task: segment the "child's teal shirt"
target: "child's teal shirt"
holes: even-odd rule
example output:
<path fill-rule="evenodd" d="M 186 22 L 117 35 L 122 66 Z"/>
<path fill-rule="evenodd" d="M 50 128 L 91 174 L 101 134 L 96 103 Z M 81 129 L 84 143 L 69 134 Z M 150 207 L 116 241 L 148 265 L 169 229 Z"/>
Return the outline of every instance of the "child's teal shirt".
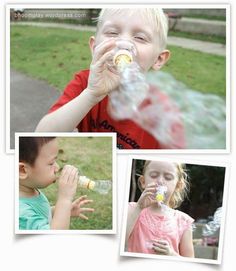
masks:
<path fill-rule="evenodd" d="M 26 198 L 20 197 L 19 200 L 19 229 L 22 230 L 46 230 L 50 229 L 50 225 L 52 216 L 51 209 L 49 202 L 44 194 L 40 191 L 39 190 L 39 195 L 30 198 Z"/>

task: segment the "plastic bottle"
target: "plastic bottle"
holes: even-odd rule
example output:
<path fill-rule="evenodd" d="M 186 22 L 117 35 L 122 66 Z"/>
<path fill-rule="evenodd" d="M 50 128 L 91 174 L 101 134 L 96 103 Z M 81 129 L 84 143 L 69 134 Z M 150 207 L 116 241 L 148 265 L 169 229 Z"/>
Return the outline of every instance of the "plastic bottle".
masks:
<path fill-rule="evenodd" d="M 131 42 L 127 40 L 121 39 L 117 39 L 116 42 L 116 46 L 113 51 L 113 55 L 111 60 L 109 61 L 108 65 L 110 70 L 117 73 L 122 73 L 132 62 L 136 61 L 137 53 L 137 51 L 135 45 Z"/>
<path fill-rule="evenodd" d="M 109 94 L 109 111 L 112 117 L 119 120 L 123 119 L 134 118 L 135 113 L 138 111 L 139 106 L 143 101 L 147 95 L 148 87 L 144 74 L 142 72 L 140 67 L 137 62 L 137 51 L 135 45 L 131 42 L 127 40 L 117 40 L 112 61 L 109 65 L 110 70 L 120 75 L 120 84 L 118 88 Z"/>
<path fill-rule="evenodd" d="M 158 203 L 163 203 L 165 200 L 165 196 L 167 191 L 167 187 L 165 186 L 158 186 L 156 190 L 156 192 L 155 199 L 156 199 Z"/>
<path fill-rule="evenodd" d="M 112 185 L 110 180 L 102 180 L 94 181 L 85 176 L 80 176 L 78 181 L 78 185 L 83 188 L 85 188 L 99 193 L 100 194 L 107 194 L 110 190 L 112 186 Z"/>

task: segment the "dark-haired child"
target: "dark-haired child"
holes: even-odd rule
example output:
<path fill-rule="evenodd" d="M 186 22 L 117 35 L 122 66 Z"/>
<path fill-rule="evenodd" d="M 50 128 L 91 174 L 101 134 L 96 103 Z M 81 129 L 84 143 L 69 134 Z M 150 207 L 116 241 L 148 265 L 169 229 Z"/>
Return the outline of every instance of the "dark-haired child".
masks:
<path fill-rule="evenodd" d="M 56 161 L 58 153 L 58 148 L 57 139 L 54 137 L 20 137 L 19 140 L 19 230 L 42 230 L 55 229 L 64 230 L 69 229 L 71 216 L 75 216 L 84 219 L 88 219 L 82 212 L 92 212 L 93 208 L 83 208 L 83 206 L 93 201 L 86 198 L 88 196 L 82 196 L 74 201 L 73 200 L 77 189 L 78 173 L 78 169 L 70 165 L 65 165 L 58 180 L 58 194 L 55 206 L 51 207 L 46 197 L 40 189 L 45 188 L 54 183 L 57 179 L 56 173 L 59 171 L 59 167 Z"/>

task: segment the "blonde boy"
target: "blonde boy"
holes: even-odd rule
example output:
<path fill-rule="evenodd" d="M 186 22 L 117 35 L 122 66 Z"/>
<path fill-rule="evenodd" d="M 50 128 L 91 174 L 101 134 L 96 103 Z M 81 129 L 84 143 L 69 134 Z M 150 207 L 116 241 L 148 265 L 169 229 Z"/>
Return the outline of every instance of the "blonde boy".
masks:
<path fill-rule="evenodd" d="M 74 79 L 68 84 L 59 100 L 49 110 L 50 114 L 46 115 L 40 122 L 37 127 L 36 131 L 54 131 L 58 132 L 73 131 L 76 127 L 79 132 L 117 132 L 117 144 L 118 148 L 133 149 L 149 149 L 168 148 L 168 146 L 162 146 L 152 135 L 130 120 L 115 121 L 107 112 L 108 94 L 119 87 L 120 80 L 120 76 L 108 69 L 107 63 L 113 52 L 118 38 L 128 40 L 134 43 L 137 49 L 137 61 L 144 73 L 151 69 L 158 70 L 165 64 L 168 59 L 170 54 L 168 50 L 165 50 L 168 27 L 167 19 L 161 8 L 156 8 L 138 9 L 103 9 L 99 15 L 97 27 L 96 36 L 90 37 L 89 44 L 92 54 L 92 61 L 89 70 L 82 71 L 76 74 Z M 183 130 L 180 126 L 178 131 L 180 142 L 175 142 L 177 146 L 182 147 L 183 143 L 182 136 Z M 164 102 L 167 98 L 163 93 L 160 97 L 160 102 Z"/>

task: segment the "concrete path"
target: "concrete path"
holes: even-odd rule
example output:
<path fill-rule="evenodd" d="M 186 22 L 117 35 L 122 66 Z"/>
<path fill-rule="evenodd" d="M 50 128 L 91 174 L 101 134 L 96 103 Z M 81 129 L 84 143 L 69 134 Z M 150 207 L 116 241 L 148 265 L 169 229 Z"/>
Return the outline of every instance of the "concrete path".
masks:
<path fill-rule="evenodd" d="M 225 45 L 217 43 L 208 42 L 204 41 L 194 40 L 185 38 L 173 37 L 168 37 L 168 44 L 171 45 L 177 46 L 188 49 L 198 51 L 205 53 L 214 54 L 212 55 L 226 56 L 226 49 Z"/>
<path fill-rule="evenodd" d="M 10 77 L 10 149 L 14 148 L 14 132 L 33 132 L 41 118 L 47 113 L 50 107 L 56 100 L 60 94 L 58 90 L 48 85 L 46 82 L 34 79 L 14 70 L 11 70 Z"/>
<path fill-rule="evenodd" d="M 213 54 L 215 55 L 226 56 L 226 50 L 225 45 L 224 45 L 217 43 L 208 42 L 190 39 L 175 37 L 168 37 L 168 41 L 166 42 L 170 45 L 173 45 L 202 52 L 205 53 Z M 96 28 L 92 26 L 88 26 L 58 23 L 54 23 L 32 22 L 14 22 L 10 24 L 25 25 L 29 25 L 46 28 L 59 28 L 76 30 L 81 31 L 88 31 L 95 32 Z"/>

